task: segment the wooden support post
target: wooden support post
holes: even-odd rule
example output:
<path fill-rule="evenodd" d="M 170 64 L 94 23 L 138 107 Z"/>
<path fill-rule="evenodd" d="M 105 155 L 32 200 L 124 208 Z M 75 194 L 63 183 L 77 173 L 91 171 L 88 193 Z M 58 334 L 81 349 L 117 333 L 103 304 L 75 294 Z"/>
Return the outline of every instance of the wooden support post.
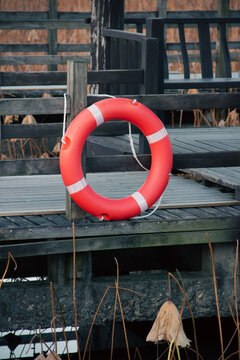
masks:
<path fill-rule="evenodd" d="M 216 71 L 216 77 L 223 78 L 229 76 L 229 74 L 226 74 L 226 61 L 223 50 L 221 40 L 221 35 L 220 26 L 217 31 L 216 54 L 217 52 Z M 229 0 L 218 0 L 218 17 L 228 17 L 229 15 Z M 223 119 L 224 120 L 225 120 L 227 115 L 227 111 L 225 110 L 217 110 L 216 113 L 216 120 L 219 121 Z M 228 28 L 226 28 L 226 35 L 227 37 Z M 220 90 L 224 92 L 224 89 Z"/>
<path fill-rule="evenodd" d="M 92 0 L 91 25 L 91 66 L 92 70 L 98 70 L 105 69 L 109 68 L 105 37 L 102 34 L 102 29 L 105 27 L 116 29 L 124 29 L 124 0 L 107 0 L 109 1 L 101 0 Z M 91 87 L 93 93 L 100 93 L 106 90 L 105 89 L 104 86 L 95 85 Z"/>
<path fill-rule="evenodd" d="M 61 285 L 63 286 L 65 284 L 66 280 L 66 273 L 65 254 L 60 254 L 56 255 L 49 255 L 48 258 L 48 280 L 53 282 L 55 284 Z"/>
<path fill-rule="evenodd" d="M 158 39 L 154 38 L 143 38 L 141 42 L 141 61 L 142 59 L 141 67 L 144 71 L 144 83 L 141 89 L 141 94 L 154 94 L 158 93 L 158 66 L 159 66 L 158 62 L 159 56 Z M 139 153 L 142 154 L 150 153 L 150 148 L 145 136 L 140 135 L 139 140 Z"/>
<path fill-rule="evenodd" d="M 48 54 L 51 55 L 57 55 L 57 29 L 50 29 L 52 30 L 48 30 Z M 57 0 L 48 0 L 48 18 L 51 19 L 57 19 Z M 51 71 L 57 71 L 57 65 L 55 65 L 51 64 L 53 65 L 48 65 L 48 70 Z"/>
<path fill-rule="evenodd" d="M 87 67 L 88 63 L 84 60 L 80 60 L 76 61 L 68 61 L 67 66 L 67 92 L 71 99 L 70 112 L 67 118 L 67 124 L 68 126 L 78 113 L 87 107 Z M 80 219 L 85 217 L 85 212 L 72 200 L 70 196 L 67 191 L 66 196 L 66 216 L 68 220 Z M 85 173 L 85 163 L 86 159 L 85 154 L 85 148 L 82 155 L 82 164 L 83 170 Z"/>
<path fill-rule="evenodd" d="M 157 0 L 157 16 L 160 17 L 167 17 L 167 0 Z"/>
<path fill-rule="evenodd" d="M 84 253 L 76 253 L 75 268 L 76 278 L 79 279 L 88 280 L 90 281 L 92 277 L 92 256 L 91 252 L 88 252 Z M 67 257 L 67 265 L 66 270 L 67 268 L 67 273 L 66 275 L 68 279 L 72 280 L 73 278 L 73 258 L 72 254 L 68 254 Z"/>
<path fill-rule="evenodd" d="M 218 28 L 217 34 L 217 38 L 216 49 L 217 53 L 216 72 L 216 77 L 225 77 L 226 75 L 226 71 L 224 54 L 223 52 L 221 40 L 220 28 Z M 228 17 L 229 15 L 229 0 L 218 0 L 218 17 Z M 226 27 L 226 32 L 228 32 L 228 30 Z"/>

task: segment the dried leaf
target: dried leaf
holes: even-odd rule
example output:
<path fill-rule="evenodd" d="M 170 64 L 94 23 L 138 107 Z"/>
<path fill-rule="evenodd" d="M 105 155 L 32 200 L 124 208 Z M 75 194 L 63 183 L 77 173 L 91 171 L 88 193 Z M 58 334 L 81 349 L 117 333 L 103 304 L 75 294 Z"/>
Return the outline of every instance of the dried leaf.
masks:
<path fill-rule="evenodd" d="M 235 109 L 230 112 L 229 113 L 226 120 L 227 124 L 229 124 L 231 126 L 239 126 L 240 124 L 239 118 L 239 114 L 236 109 Z"/>
<path fill-rule="evenodd" d="M 43 354 L 39 354 L 34 360 L 46 360 L 46 358 Z"/>
<path fill-rule="evenodd" d="M 198 89 L 189 89 L 187 93 L 190 94 L 197 94 L 199 92 Z"/>
<path fill-rule="evenodd" d="M 190 345 L 190 340 L 186 336 L 183 329 L 182 324 L 179 313 L 175 305 L 170 301 L 166 301 L 161 307 L 159 311 L 156 319 L 153 324 L 152 328 L 147 336 L 146 341 L 150 341 L 156 343 L 163 340 L 170 342 L 175 341 L 177 335 L 177 341 L 176 342 L 178 346 L 185 347 Z M 181 322 L 180 329 L 179 330 L 179 326 L 179 322 Z M 178 328 L 179 332 L 178 334 Z"/>
<path fill-rule="evenodd" d="M 61 360 L 61 358 L 54 352 L 50 352 L 47 357 L 46 360 Z"/>
<path fill-rule="evenodd" d="M 19 115 L 8 115 L 4 116 L 4 118 L 3 123 L 6 124 L 11 124 L 18 121 L 19 117 Z"/>
<path fill-rule="evenodd" d="M 219 121 L 218 126 L 219 127 L 225 127 L 225 121 L 223 119 Z"/>
<path fill-rule="evenodd" d="M 56 154 L 56 155 L 60 154 L 60 150 L 61 146 L 59 140 L 54 147 L 52 151 L 52 153 Z"/>
<path fill-rule="evenodd" d="M 26 115 L 22 121 L 22 124 L 37 124 L 37 122 L 34 116 L 29 114 L 30 115 Z"/>
<path fill-rule="evenodd" d="M 52 98 L 52 95 L 46 92 L 45 91 L 42 95 L 42 98 Z"/>
<path fill-rule="evenodd" d="M 5 154 L 1 153 L 1 160 L 7 160 L 7 156 Z"/>
<path fill-rule="evenodd" d="M 39 157 L 42 158 L 48 158 L 49 156 L 47 152 L 45 152 Z"/>

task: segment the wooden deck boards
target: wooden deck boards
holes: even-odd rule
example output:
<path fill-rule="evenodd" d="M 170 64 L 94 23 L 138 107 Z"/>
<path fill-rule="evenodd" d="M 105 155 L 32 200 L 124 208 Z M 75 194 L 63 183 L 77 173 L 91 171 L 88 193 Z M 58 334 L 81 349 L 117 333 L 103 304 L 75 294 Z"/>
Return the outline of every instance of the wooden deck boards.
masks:
<path fill-rule="evenodd" d="M 211 152 L 215 152 L 217 153 L 225 151 L 240 151 L 240 127 L 230 127 L 208 128 L 204 127 L 200 128 L 185 127 L 183 128 L 169 128 L 167 129 L 171 142 L 174 154 L 202 153 Z M 121 153 L 127 152 L 131 153 L 129 142 L 128 135 L 114 136 L 109 141 L 103 136 L 91 136 L 89 140 L 103 147 L 117 150 Z M 132 135 L 134 142 L 135 150 L 138 151 L 138 137 L 137 133 Z"/>
<path fill-rule="evenodd" d="M 0 178 L 0 216 L 41 214 L 54 213 L 65 213 L 65 203 L 66 191 L 60 175 L 41 175 L 39 176 L 30 176 L 4 177 Z M 171 176 L 169 183 L 163 196 L 161 201 L 160 208 L 178 208 L 183 207 L 206 206 L 235 205 L 239 203 L 233 198 L 233 193 L 224 193 L 217 188 L 207 187 L 196 181 L 180 176 Z M 108 173 L 87 174 L 87 180 L 90 185 L 95 191 L 103 196 L 111 198 L 122 198 L 130 195 L 140 188 L 147 177 L 147 172 Z"/>
<path fill-rule="evenodd" d="M 237 191 L 240 191 L 240 167 L 219 167 L 217 168 L 212 168 L 190 169 L 184 169 L 184 172 L 191 174 L 203 179 L 208 180 L 213 182 L 230 188 Z"/>

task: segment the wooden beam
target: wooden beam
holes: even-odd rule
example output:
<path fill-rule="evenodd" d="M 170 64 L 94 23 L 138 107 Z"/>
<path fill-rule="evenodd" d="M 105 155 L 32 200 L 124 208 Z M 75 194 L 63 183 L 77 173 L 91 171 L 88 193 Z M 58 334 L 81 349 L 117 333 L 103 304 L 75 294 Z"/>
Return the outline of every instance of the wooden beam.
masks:
<path fill-rule="evenodd" d="M 63 114 L 64 104 L 63 97 L 59 98 L 32 98 L 20 99 L 22 98 L 16 99 L 0 99 L 0 115 L 21 115 L 32 114 L 36 115 L 43 114 Z M 70 100 L 68 100 L 67 105 L 67 114 L 70 110 Z"/>
<path fill-rule="evenodd" d="M 52 19 L 54 20 L 48 19 L 50 20 L 41 20 L 35 21 L 29 20 L 21 21 L 17 20 L 15 21 L 11 21 L 1 20 L 0 23 L 0 29 L 5 30 L 14 30 L 16 29 L 27 30 L 48 29 L 46 30 L 55 29 L 87 29 L 90 27 L 89 26 L 84 19 L 76 20 L 64 20 L 56 19 L 58 20 Z"/>
<path fill-rule="evenodd" d="M 206 230 L 201 230 L 186 231 L 166 233 L 153 233 L 147 235 L 148 240 L 146 241 L 146 234 L 134 234 L 122 235 L 90 237 L 76 239 L 76 252 L 82 252 L 97 251 L 136 248 L 163 246 L 184 245 L 191 244 L 206 244 Z M 72 253 L 72 238 L 68 239 L 44 241 L 37 241 L 25 243 L 1 245 L 0 259 L 7 259 L 9 250 L 13 254 L 15 258 L 20 257 L 39 256 L 49 254 L 63 254 Z M 212 243 L 233 243 L 240 233 L 239 229 L 218 229 L 208 230 L 207 231 Z M 217 224 L 224 220 L 221 219 L 217 219 Z"/>

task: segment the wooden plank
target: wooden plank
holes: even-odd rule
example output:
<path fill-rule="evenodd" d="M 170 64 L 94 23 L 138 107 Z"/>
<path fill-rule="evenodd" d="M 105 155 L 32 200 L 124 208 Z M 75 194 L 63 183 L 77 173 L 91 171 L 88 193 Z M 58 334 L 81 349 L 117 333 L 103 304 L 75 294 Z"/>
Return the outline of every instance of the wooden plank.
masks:
<path fill-rule="evenodd" d="M 41 44 L 0 44 L 0 52 L 47 52 L 48 50 L 48 46 L 47 44 L 43 44 L 39 43 Z M 90 50 L 90 44 L 86 44 L 82 43 L 84 44 L 58 44 L 57 47 L 58 52 L 89 52 Z"/>
<path fill-rule="evenodd" d="M 195 175 L 196 176 L 200 178 L 205 179 L 224 186 L 227 187 L 231 188 L 235 190 L 240 190 L 240 167 L 221 168 L 220 166 L 220 168 L 216 168 L 214 169 L 210 168 L 194 169 L 185 169 L 184 172 Z"/>
<path fill-rule="evenodd" d="M 27 83 L 30 85 L 65 85 L 66 83 L 67 76 L 66 72 L 59 72 L 55 71 L 49 72 L 44 72 L 39 72 L 5 72 L 1 73 L 1 86 L 19 86 L 23 85 Z M 143 70 L 100 70 L 96 71 L 90 70 L 88 73 L 88 83 L 92 84 L 97 83 L 143 83 Z"/>
<path fill-rule="evenodd" d="M 19 20 L 10 21 L 6 20 L 1 20 L 0 23 L 0 29 L 7 30 L 13 30 L 17 29 L 26 30 L 30 30 L 35 29 L 33 30 L 42 29 L 86 29 L 90 27 L 90 25 L 86 23 L 87 22 L 83 19 L 75 20 L 70 19 L 66 20 L 57 19 L 57 20 L 53 19 L 50 19 L 46 20 L 36 20 L 38 21 L 27 20 L 23 21 Z"/>
<path fill-rule="evenodd" d="M 201 93 L 199 94 L 165 94 L 143 95 L 120 95 L 128 98 L 135 99 L 140 102 L 154 111 L 161 110 L 184 110 L 184 111 L 196 109 L 209 109 L 214 108 L 218 109 L 231 107 L 234 108 L 238 108 L 240 100 L 240 93 L 218 93 L 220 94 L 214 93 L 211 94 L 207 93 Z M 97 101 L 108 97 L 104 96 L 100 96 L 88 95 L 88 105 L 90 105 Z"/>
<path fill-rule="evenodd" d="M 36 125 L 12 124 L 8 125 L 2 125 L 2 139 L 21 138 L 31 138 L 52 137 L 58 137 L 62 135 L 62 124 L 60 123 L 39 123 Z"/>
<path fill-rule="evenodd" d="M 110 37 L 122 39 L 136 41 L 141 42 L 141 41 L 145 36 L 144 34 L 131 32 L 129 31 L 124 31 L 112 29 L 108 29 L 104 28 L 103 31 L 103 35 L 106 37 Z"/>
<path fill-rule="evenodd" d="M 110 70 L 89 70 L 88 73 L 88 83 L 91 84 L 101 83 L 104 84 L 112 84 L 117 83 L 128 84 L 132 83 L 136 84 L 143 83 L 144 73 L 145 72 L 141 69 L 132 69 L 134 70 L 128 69 L 129 70 L 121 69 L 117 70 L 113 69 L 108 69 Z"/>
<path fill-rule="evenodd" d="M 240 80 L 237 78 L 205 78 L 203 79 L 194 79 L 174 80 L 166 79 L 164 82 L 164 88 L 167 89 L 190 89 L 195 88 L 200 89 L 233 88 L 239 88 L 240 86 Z"/>
<path fill-rule="evenodd" d="M 186 153 L 174 154 L 173 159 L 173 169 L 196 168 L 207 167 L 219 167 L 227 165 L 230 166 L 240 166 L 240 162 L 239 151 L 217 152 L 188 153 L 186 158 Z M 1 176 L 17 175 L 52 174 L 59 174 L 59 169 L 58 158 L 51 158 L 43 159 L 39 158 L 37 159 L 3 160 L 0 162 Z M 110 155 L 108 156 L 103 156 L 87 157 L 87 164 L 86 166 L 87 172 L 107 172 L 110 168 L 113 172 L 118 171 L 138 171 L 142 169 L 140 167 L 136 162 L 132 155 Z M 138 155 L 139 160 L 146 168 L 150 167 L 151 155 Z"/>
<path fill-rule="evenodd" d="M 16 56 L 2 56 L 0 59 L 0 65 L 41 65 L 45 64 L 49 65 L 53 64 L 55 65 L 66 64 L 68 60 L 86 60 L 90 62 L 90 57 L 86 55 L 85 56 L 75 55 L 42 55 L 38 56 L 34 55 L 20 55 Z"/>
<path fill-rule="evenodd" d="M 0 115 L 13 115 L 17 114 L 19 115 L 32 114 L 36 115 L 41 114 L 63 114 L 64 106 L 64 102 L 63 98 L 28 98 L 24 99 L 0 99 Z M 68 99 L 67 108 L 67 114 L 70 110 L 70 102 Z"/>
<path fill-rule="evenodd" d="M 197 244 L 205 244 L 206 242 L 205 231 L 196 231 L 194 232 L 167 233 L 163 236 L 159 236 L 159 234 L 152 234 L 148 236 L 148 241 L 146 242 L 146 234 L 138 234 L 138 236 L 132 235 L 124 236 L 118 235 L 99 238 L 93 238 L 81 239 L 81 241 L 76 241 L 76 251 L 81 252 L 122 249 L 147 247 L 162 246 Z M 11 244 L 1 246 L 0 260 L 8 257 L 8 251 L 14 254 L 14 258 L 21 257 L 36 256 L 48 254 L 53 254 L 72 253 L 72 239 L 57 241 L 51 240 L 46 242 L 42 241 L 11 245 Z M 233 242 L 239 235 L 239 230 L 235 229 L 230 229 L 228 230 L 221 230 L 208 231 L 208 234 L 211 240 L 211 243 L 226 243 Z"/>

